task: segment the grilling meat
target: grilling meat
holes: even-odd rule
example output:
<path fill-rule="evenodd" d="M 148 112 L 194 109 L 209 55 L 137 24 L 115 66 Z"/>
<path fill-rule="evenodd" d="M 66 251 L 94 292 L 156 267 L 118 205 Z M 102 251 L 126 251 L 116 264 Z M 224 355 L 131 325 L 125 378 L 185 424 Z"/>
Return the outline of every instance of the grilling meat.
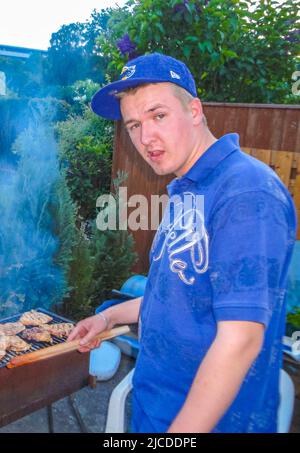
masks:
<path fill-rule="evenodd" d="M 1 335 L 0 333 L 0 361 L 6 354 L 6 350 L 9 344 L 9 337 L 4 335 Z"/>
<path fill-rule="evenodd" d="M 10 336 L 11 335 L 15 335 L 21 332 L 25 329 L 25 327 L 22 323 L 18 322 L 10 322 L 12 323 L 8 323 L 0 324 L 0 335 L 2 334 Z"/>
<path fill-rule="evenodd" d="M 9 344 L 9 337 L 5 335 L 1 335 L 0 333 L 0 350 L 2 351 L 7 349 Z"/>
<path fill-rule="evenodd" d="M 52 344 L 53 340 L 49 332 L 42 327 L 33 327 L 22 332 L 22 337 L 26 340 L 34 340 L 40 342 L 48 342 Z"/>
<path fill-rule="evenodd" d="M 17 336 L 10 336 L 9 339 L 9 344 L 7 349 L 14 352 L 21 352 L 26 351 L 31 348 L 31 345 L 27 343 L 23 340 Z"/>
<path fill-rule="evenodd" d="M 48 324 L 43 326 L 43 330 L 44 329 L 51 333 L 50 334 L 58 337 L 61 338 L 68 336 L 71 332 L 73 330 L 74 326 L 72 323 L 57 323 L 55 324 Z"/>
<path fill-rule="evenodd" d="M 47 323 L 51 321 L 53 318 L 43 313 L 39 312 L 35 310 L 30 310 L 32 311 L 26 312 L 21 316 L 21 317 L 19 321 L 26 326 L 27 325 L 39 326 Z"/>

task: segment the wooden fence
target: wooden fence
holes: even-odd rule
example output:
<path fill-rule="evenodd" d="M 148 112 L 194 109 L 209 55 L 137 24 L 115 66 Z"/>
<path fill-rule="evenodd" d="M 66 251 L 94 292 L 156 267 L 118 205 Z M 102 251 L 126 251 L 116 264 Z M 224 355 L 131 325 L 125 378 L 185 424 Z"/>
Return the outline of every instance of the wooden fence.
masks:
<path fill-rule="evenodd" d="M 300 219 L 300 105 L 295 106 L 285 105 L 253 104 L 203 103 L 204 112 L 207 118 L 209 128 L 217 138 L 229 132 L 239 132 L 241 148 L 247 153 L 266 163 L 274 169 L 288 188 L 293 197 Z M 166 186 L 174 176 L 157 176 L 138 154 L 131 142 L 122 122 L 116 122 L 112 178 L 116 177 L 118 171 L 125 171 L 128 175 L 127 181 L 121 185 L 128 188 L 128 197 L 135 194 L 143 194 L 147 199 L 150 207 L 151 195 L 160 195 L 166 192 Z M 147 272 L 149 267 L 148 254 L 155 231 L 147 230 L 132 231 L 136 245 L 136 250 L 139 256 L 138 262 L 134 269 L 135 272 Z M 298 228 L 298 239 L 300 239 L 300 228 Z"/>

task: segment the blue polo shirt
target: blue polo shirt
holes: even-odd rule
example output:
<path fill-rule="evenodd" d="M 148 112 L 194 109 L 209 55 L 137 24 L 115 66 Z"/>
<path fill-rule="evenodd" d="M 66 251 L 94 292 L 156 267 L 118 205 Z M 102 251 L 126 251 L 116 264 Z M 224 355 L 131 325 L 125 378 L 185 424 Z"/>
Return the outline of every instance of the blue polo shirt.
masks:
<path fill-rule="evenodd" d="M 161 224 L 155 236 L 150 254 L 150 272 L 140 312 L 140 348 L 133 380 L 133 420 L 132 428 L 134 432 L 165 432 L 176 416 L 184 403 L 196 373 L 216 336 L 218 321 L 242 320 L 260 323 L 265 326 L 264 344 L 261 351 L 249 370 L 235 399 L 213 431 L 237 433 L 256 432 L 276 432 L 276 419 L 279 400 L 279 373 L 282 363 L 281 339 L 285 329 L 285 299 L 288 267 L 296 234 L 296 217 L 293 202 L 288 191 L 275 173 L 267 165 L 240 151 L 238 134 L 227 134 L 212 145 L 183 177 L 174 179 L 168 186 L 170 201 Z M 187 197 L 190 201 L 189 208 L 184 204 Z"/>

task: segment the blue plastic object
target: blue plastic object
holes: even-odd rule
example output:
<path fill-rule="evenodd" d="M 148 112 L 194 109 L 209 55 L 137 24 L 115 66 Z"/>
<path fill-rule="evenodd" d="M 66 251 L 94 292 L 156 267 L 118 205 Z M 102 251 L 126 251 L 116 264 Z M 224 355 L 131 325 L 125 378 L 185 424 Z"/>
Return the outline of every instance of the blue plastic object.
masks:
<path fill-rule="evenodd" d="M 136 339 L 129 336 L 123 335 L 117 337 L 112 339 L 112 342 L 119 347 L 122 352 L 128 356 L 135 358 L 137 357 L 139 349 L 139 343 Z"/>
<path fill-rule="evenodd" d="M 121 352 L 119 347 L 111 342 L 103 341 L 100 346 L 100 347 L 91 351 L 90 355 L 89 374 L 93 376 L 96 376 L 97 380 L 101 381 L 110 379 L 116 372 L 119 366 L 121 358 Z"/>
<path fill-rule="evenodd" d="M 96 308 L 95 313 L 97 314 L 105 310 L 110 307 L 121 303 L 129 299 L 110 299 L 105 301 L 100 305 L 100 306 Z"/>
<path fill-rule="evenodd" d="M 128 294 L 124 292 L 122 292 L 118 290 L 113 289 L 111 292 L 112 296 L 116 297 L 118 299 L 129 300 L 134 298 L 136 297 L 131 294 Z"/>
<path fill-rule="evenodd" d="M 147 277 L 146 277 L 142 275 L 135 275 L 131 277 L 121 286 L 120 292 L 125 293 L 126 293 L 133 296 L 138 297 L 142 296 L 144 294 L 147 281 Z"/>
<path fill-rule="evenodd" d="M 140 275 L 134 275 L 127 280 L 122 286 L 120 290 L 112 290 L 112 294 L 116 297 L 114 299 L 110 299 L 103 302 L 95 311 L 96 314 L 100 312 L 105 310 L 110 307 L 131 299 L 142 296 L 144 293 L 147 281 L 147 277 Z"/>

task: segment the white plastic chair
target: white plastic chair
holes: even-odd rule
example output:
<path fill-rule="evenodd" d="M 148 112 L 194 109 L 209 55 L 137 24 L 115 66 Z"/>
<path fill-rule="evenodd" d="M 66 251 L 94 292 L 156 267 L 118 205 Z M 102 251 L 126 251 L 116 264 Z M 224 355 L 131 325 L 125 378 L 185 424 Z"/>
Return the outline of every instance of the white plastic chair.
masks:
<path fill-rule="evenodd" d="M 132 369 L 118 385 L 113 391 L 110 398 L 105 433 L 125 433 L 125 405 L 127 396 L 132 389 L 132 380 L 134 369 Z M 277 414 L 277 433 L 288 433 L 290 428 L 293 414 L 295 394 L 295 388 L 292 380 L 285 370 L 281 369 L 280 372 L 279 388 L 280 398 L 280 402 Z"/>
<path fill-rule="evenodd" d="M 293 414 L 294 407 L 295 391 L 294 383 L 289 375 L 285 370 L 281 369 L 280 372 L 279 390 L 280 396 L 280 402 L 277 414 L 277 433 L 287 433 L 289 432 Z"/>
<path fill-rule="evenodd" d="M 125 407 L 126 399 L 128 394 L 132 389 L 132 378 L 134 373 L 134 369 L 132 369 L 115 388 L 112 393 L 109 402 L 108 412 L 105 433 L 125 433 Z"/>

